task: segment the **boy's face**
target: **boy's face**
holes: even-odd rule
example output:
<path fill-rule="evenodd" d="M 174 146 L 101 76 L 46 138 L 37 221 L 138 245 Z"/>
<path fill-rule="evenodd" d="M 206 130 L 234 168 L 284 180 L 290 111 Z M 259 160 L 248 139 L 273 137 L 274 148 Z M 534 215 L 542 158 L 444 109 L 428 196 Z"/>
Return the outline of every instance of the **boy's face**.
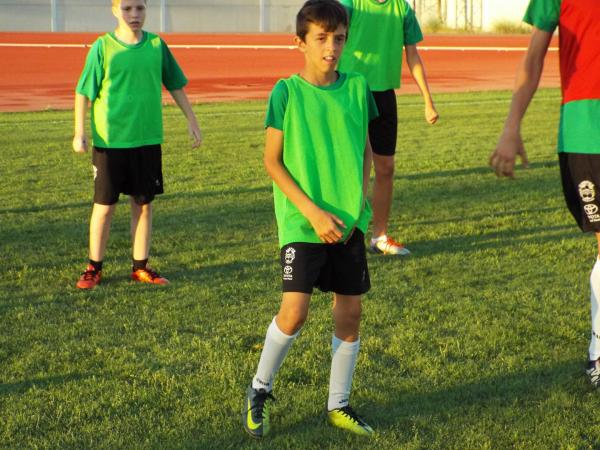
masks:
<path fill-rule="evenodd" d="M 141 30 L 144 24 L 146 15 L 146 0 L 122 0 L 115 4 L 112 8 L 113 15 L 117 18 L 119 27 L 123 28 L 127 28 L 134 32 Z"/>
<path fill-rule="evenodd" d="M 335 31 L 331 32 L 326 31 L 321 25 L 310 22 L 304 41 L 297 36 L 295 40 L 300 50 L 305 56 L 306 65 L 317 71 L 325 73 L 326 72 L 335 71 L 336 66 L 345 44 L 347 30 L 344 25 L 339 25 Z"/>

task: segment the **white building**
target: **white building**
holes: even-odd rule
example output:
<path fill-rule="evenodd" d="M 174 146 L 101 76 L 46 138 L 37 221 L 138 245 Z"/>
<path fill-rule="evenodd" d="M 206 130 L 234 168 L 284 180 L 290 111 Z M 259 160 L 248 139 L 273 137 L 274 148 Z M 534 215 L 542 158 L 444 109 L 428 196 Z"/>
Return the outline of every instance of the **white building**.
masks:
<path fill-rule="evenodd" d="M 147 28 L 152 31 L 179 32 L 293 32 L 295 25 L 295 15 L 304 0 L 148 0 L 148 15 Z M 106 0 L 0 0 L 0 31 L 103 31 L 114 27 L 114 19 L 110 12 L 110 2 Z M 496 22 L 507 21 L 519 24 L 529 0 L 406 0 L 413 6 L 422 25 L 426 27 L 429 21 L 436 21 L 449 28 L 492 31 Z"/>
<path fill-rule="evenodd" d="M 493 31 L 495 23 L 506 22 L 516 25 L 520 24 L 529 0 L 408 0 L 415 10 L 422 25 L 426 25 L 431 21 L 438 21 L 446 27 L 457 29 L 467 29 L 479 31 Z"/>

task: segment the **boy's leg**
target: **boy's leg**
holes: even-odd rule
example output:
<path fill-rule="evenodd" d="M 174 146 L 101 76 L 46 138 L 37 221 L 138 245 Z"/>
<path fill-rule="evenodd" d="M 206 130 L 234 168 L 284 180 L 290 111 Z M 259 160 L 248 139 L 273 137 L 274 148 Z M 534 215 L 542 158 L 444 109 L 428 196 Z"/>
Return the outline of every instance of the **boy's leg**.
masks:
<path fill-rule="evenodd" d="M 411 252 L 400 243 L 387 236 L 387 229 L 393 196 L 394 158 L 397 141 L 397 128 L 398 124 L 396 96 L 394 90 L 389 90 L 378 92 L 373 92 L 374 97 L 380 116 L 369 123 L 369 137 L 373 151 L 373 158 L 375 174 L 375 178 L 372 195 L 373 221 L 373 232 L 370 244 L 370 250 L 374 253 L 393 255 L 407 255 Z"/>
<path fill-rule="evenodd" d="M 91 289 L 101 282 L 101 278 L 102 264 L 108 239 L 109 238 L 110 228 L 116 204 L 106 205 L 94 203 L 92 213 L 90 220 L 89 235 L 89 262 L 87 268 L 81 275 L 76 285 L 78 289 Z"/>
<path fill-rule="evenodd" d="M 595 387 L 600 387 L 600 298 L 600 233 L 596 233 L 598 245 L 598 256 L 591 273 L 590 280 L 591 296 L 590 294 L 591 306 L 591 334 L 589 350 L 589 361 L 587 371 L 591 382 Z"/>
<path fill-rule="evenodd" d="M 351 296 L 334 294 L 333 313 L 335 325 L 335 330 L 332 340 L 332 360 L 328 406 L 328 410 L 348 406 L 353 374 L 360 345 L 359 336 L 359 329 L 361 313 L 361 296 Z"/>
<path fill-rule="evenodd" d="M 387 234 L 387 227 L 390 213 L 393 194 L 394 155 L 389 156 L 383 155 L 373 154 L 373 158 L 375 174 L 375 178 L 373 188 L 372 204 L 373 212 L 373 239 Z"/>
<path fill-rule="evenodd" d="M 361 295 L 343 295 L 335 293 L 334 297 L 333 312 L 335 324 L 335 330 L 332 340 L 332 359 L 329 388 L 329 396 L 327 405 L 329 422 L 333 425 L 360 435 L 373 435 L 373 430 L 349 405 L 349 398 L 351 390 L 353 375 L 360 347 L 359 330 L 361 314 Z"/>
<path fill-rule="evenodd" d="M 290 347 L 307 317 L 310 300 L 310 294 L 295 292 L 285 292 L 283 295 L 281 306 L 277 315 L 270 324 L 266 334 L 265 343 L 263 348 L 255 377 L 253 378 L 252 387 L 255 389 L 264 389 L 271 392 L 273 385 L 273 380 L 283 361 Z"/>
<path fill-rule="evenodd" d="M 114 212 L 116 208 L 116 204 L 106 205 L 94 203 L 90 223 L 90 231 L 89 256 L 90 260 L 99 262 L 103 261 L 106 247 L 109 236 L 112 219 Z"/>
<path fill-rule="evenodd" d="M 132 252 L 133 264 L 131 277 L 136 281 L 153 284 L 166 285 L 169 281 L 147 266 L 151 240 L 153 211 L 151 201 L 144 200 L 138 197 L 130 196 L 131 210 L 131 226 Z"/>
<path fill-rule="evenodd" d="M 272 399 L 273 380 L 294 340 L 307 317 L 310 300 L 310 294 L 295 292 L 284 292 L 280 309 L 278 314 L 273 320 L 268 328 L 263 348 L 256 373 L 251 384 L 248 388 L 243 412 L 244 426 L 245 430 L 254 437 L 260 438 L 269 433 L 269 410 L 266 401 L 270 398 Z"/>
<path fill-rule="evenodd" d="M 133 256 L 133 260 L 147 260 L 149 256 L 149 252 L 151 240 L 152 224 L 152 203 L 142 204 L 136 203 L 134 197 L 130 197 L 131 211 L 131 232 Z"/>

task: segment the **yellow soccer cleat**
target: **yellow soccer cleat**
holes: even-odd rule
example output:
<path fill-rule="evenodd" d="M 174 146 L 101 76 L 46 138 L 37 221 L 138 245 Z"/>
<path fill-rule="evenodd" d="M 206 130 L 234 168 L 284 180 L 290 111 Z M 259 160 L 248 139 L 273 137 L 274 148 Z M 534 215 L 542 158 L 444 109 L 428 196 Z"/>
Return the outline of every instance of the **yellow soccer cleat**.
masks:
<path fill-rule="evenodd" d="M 268 392 L 263 389 L 256 390 L 249 386 L 247 390 L 243 412 L 243 422 L 244 428 L 253 438 L 261 438 L 265 436 L 269 433 L 269 407 L 268 400 L 275 400 L 271 392 Z"/>
<path fill-rule="evenodd" d="M 336 427 L 347 430 L 353 433 L 364 436 L 373 436 L 374 431 L 360 416 L 359 417 L 349 405 L 344 407 L 328 411 L 328 419 L 330 424 Z"/>

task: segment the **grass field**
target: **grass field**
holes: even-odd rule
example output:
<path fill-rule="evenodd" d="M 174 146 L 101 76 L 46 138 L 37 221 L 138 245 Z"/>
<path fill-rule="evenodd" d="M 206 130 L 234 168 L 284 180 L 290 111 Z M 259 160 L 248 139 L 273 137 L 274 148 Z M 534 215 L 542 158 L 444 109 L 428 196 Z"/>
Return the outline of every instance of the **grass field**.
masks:
<path fill-rule="evenodd" d="M 345 434 L 326 425 L 323 410 L 327 392 L 332 327 L 329 296 L 314 295 L 310 318 L 277 377 L 272 415 L 272 436 L 258 444 L 246 436 L 241 427 L 241 404 L 245 388 L 255 370 L 266 328 L 279 305 L 278 252 L 270 183 L 262 167 L 264 101 L 196 106 L 206 139 L 200 151 L 189 148 L 183 119 L 176 108 L 165 109 L 164 173 L 167 193 L 156 201 L 152 263 L 173 282 L 164 289 L 129 282 L 128 202 L 118 207 L 106 256 L 103 285 L 91 292 L 78 292 L 73 286 L 85 263 L 92 188 L 90 158 L 71 152 L 72 112 L 53 112 L 0 114 L 0 147 L 4 153 L 0 176 L 0 448 L 93 448 L 486 449 L 600 448 L 599 397 L 583 375 L 589 332 L 588 276 L 594 261 L 595 241 L 577 230 L 563 203 L 554 148 L 560 92 L 551 90 L 538 93 L 523 128 L 532 168 L 519 171 L 515 180 L 497 180 L 487 167 L 487 158 L 499 135 L 510 97 L 508 92 L 437 95 L 441 121 L 432 128 L 424 123 L 420 98 L 406 95 L 398 98 L 401 121 L 392 234 L 405 241 L 414 254 L 404 259 L 369 257 L 373 289 L 365 298 L 361 349 L 351 401 L 379 433 L 372 441 Z"/>

